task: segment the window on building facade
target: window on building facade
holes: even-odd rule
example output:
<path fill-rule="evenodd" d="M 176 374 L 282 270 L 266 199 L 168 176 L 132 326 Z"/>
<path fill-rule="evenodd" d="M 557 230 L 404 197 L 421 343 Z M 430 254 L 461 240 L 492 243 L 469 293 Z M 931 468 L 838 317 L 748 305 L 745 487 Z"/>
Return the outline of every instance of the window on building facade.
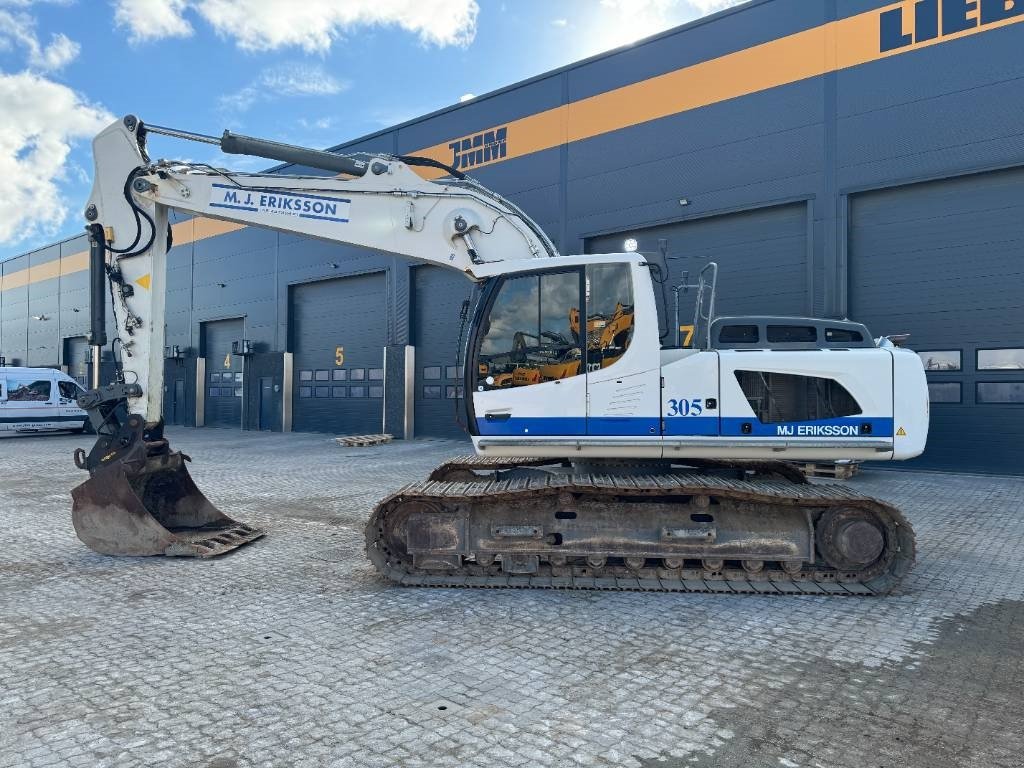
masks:
<path fill-rule="evenodd" d="M 927 372 L 945 372 L 960 371 L 962 368 L 961 353 L 959 350 L 947 350 L 943 351 L 917 351 Z"/>
<path fill-rule="evenodd" d="M 1017 348 L 1013 349 L 977 349 L 977 370 L 982 371 L 1015 371 L 1024 370 L 1024 348 Z"/>
<path fill-rule="evenodd" d="M 932 403 L 960 403 L 962 399 L 961 382 L 928 382 L 929 400 Z"/>
<path fill-rule="evenodd" d="M 1019 404 L 1024 403 L 1024 382 L 976 382 L 976 402 L 980 404 Z"/>

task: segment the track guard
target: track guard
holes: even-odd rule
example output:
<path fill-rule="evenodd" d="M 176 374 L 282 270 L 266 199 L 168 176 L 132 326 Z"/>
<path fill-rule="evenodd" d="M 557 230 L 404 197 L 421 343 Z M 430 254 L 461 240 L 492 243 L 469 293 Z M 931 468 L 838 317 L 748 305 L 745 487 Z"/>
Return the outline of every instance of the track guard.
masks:
<path fill-rule="evenodd" d="M 163 421 L 147 425 L 140 415 L 128 413 L 125 399 L 104 397 L 114 392 L 93 391 L 81 397 L 82 404 L 88 411 L 98 435 L 96 443 L 88 455 L 79 448 L 75 456 L 76 465 L 89 471 L 90 478 L 72 490 L 73 503 L 72 518 L 78 538 L 91 549 L 104 555 L 214 557 L 262 537 L 265 531 L 238 522 L 222 513 L 198 489 L 186 468 L 187 455 L 171 450 L 163 434 Z M 116 384 L 103 390 L 132 385 Z"/>

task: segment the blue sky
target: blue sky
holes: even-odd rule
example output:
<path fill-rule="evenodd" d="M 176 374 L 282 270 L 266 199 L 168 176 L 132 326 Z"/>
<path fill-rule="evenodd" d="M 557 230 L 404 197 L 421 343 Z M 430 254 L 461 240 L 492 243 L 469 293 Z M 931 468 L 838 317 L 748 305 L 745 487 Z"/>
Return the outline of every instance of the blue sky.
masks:
<path fill-rule="evenodd" d="M 89 191 L 92 171 L 89 139 L 112 118 L 131 112 L 150 122 L 215 135 L 224 129 L 316 147 L 334 145 L 458 102 L 469 94 L 481 94 L 738 3 L 734 0 L 279 0 L 0 0 L 0 260 L 81 232 L 80 212 Z M 165 140 L 150 142 L 154 157 L 182 157 L 252 170 L 269 165 L 266 161 L 224 157 L 211 148 Z"/>

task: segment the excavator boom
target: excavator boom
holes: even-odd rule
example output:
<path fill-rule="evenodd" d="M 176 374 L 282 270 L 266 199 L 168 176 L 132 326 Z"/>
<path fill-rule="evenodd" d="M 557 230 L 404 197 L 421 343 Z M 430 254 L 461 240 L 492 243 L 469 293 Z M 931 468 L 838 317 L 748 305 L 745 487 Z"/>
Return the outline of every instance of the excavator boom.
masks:
<path fill-rule="evenodd" d="M 201 494 L 186 470 L 187 456 L 171 450 L 163 433 L 162 413 L 167 251 L 170 244 L 168 210 L 370 248 L 457 270 L 474 281 L 499 272 L 505 262 L 558 256 L 554 246 L 540 228 L 515 205 L 450 168 L 451 178 L 436 183 L 418 176 L 409 166 L 441 165 L 430 159 L 384 155 L 351 157 L 226 133 L 218 138 L 145 124 L 129 115 L 102 131 L 94 140 L 95 183 L 85 213 L 90 244 L 92 316 L 91 341 L 94 351 L 94 387 L 80 399 L 98 435 L 93 450 L 76 452 L 76 464 L 91 476 L 73 491 L 73 520 L 80 539 L 104 554 L 214 556 L 258 538 L 263 532 L 229 518 Z M 247 154 L 306 166 L 305 174 L 242 174 L 194 163 L 149 161 L 145 138 L 153 133 L 218 145 L 224 153 Z M 104 309 L 108 290 L 112 299 L 116 331 L 110 343 L 118 370 L 116 382 L 99 386 L 99 349 L 108 343 Z"/>

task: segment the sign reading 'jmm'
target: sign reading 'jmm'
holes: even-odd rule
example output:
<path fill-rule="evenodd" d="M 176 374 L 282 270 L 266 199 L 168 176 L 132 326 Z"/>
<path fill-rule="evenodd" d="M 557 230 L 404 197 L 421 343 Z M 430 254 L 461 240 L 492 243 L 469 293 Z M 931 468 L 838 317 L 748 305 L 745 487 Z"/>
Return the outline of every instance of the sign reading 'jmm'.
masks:
<path fill-rule="evenodd" d="M 210 207 L 262 213 L 282 214 L 302 218 L 345 223 L 349 221 L 350 199 L 294 192 L 251 190 L 231 185 L 212 184 Z"/>
<path fill-rule="evenodd" d="M 979 28 L 1015 17 L 1024 15 L 1024 0 L 918 0 L 900 7 L 887 10 L 880 14 L 880 51 L 884 53 Z"/>
<path fill-rule="evenodd" d="M 453 154 L 451 164 L 453 168 L 460 170 L 504 159 L 507 153 L 507 138 L 508 130 L 506 126 L 483 132 L 451 142 L 448 146 Z"/>

